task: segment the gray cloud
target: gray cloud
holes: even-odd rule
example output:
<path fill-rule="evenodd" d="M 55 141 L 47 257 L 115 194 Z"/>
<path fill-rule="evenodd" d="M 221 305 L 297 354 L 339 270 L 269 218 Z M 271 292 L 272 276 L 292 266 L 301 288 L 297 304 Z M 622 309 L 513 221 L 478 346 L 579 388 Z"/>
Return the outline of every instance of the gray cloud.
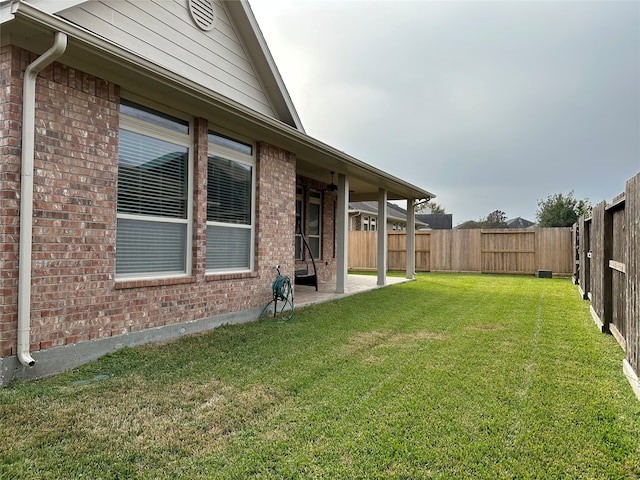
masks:
<path fill-rule="evenodd" d="M 640 3 L 628 1 L 503 2 L 351 1 L 302 1 L 252 0 L 252 6 L 308 133 L 366 162 L 436 193 L 456 223 L 478 218 L 498 209 L 534 220 L 537 201 L 553 193 L 575 191 L 577 198 L 589 197 L 594 204 L 624 191 L 624 182 L 640 170 Z"/>

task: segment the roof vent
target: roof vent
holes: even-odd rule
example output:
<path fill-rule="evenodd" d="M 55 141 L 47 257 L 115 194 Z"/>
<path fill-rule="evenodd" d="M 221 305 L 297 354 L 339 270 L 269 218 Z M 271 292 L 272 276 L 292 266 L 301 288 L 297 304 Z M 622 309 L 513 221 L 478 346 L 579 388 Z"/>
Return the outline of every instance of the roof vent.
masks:
<path fill-rule="evenodd" d="M 214 27 L 216 16 L 213 0 L 189 0 L 189 8 L 190 14 L 193 20 L 199 28 L 205 31 L 211 31 Z"/>

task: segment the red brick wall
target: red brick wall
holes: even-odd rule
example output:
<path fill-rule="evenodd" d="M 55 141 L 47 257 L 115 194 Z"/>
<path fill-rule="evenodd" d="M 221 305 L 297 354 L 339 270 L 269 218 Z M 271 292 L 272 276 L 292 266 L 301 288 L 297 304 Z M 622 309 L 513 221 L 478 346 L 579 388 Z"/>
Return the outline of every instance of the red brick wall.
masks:
<path fill-rule="evenodd" d="M 261 142 L 258 146 L 258 153 L 260 160 L 258 164 L 258 186 L 256 194 L 257 212 L 256 249 L 257 253 L 256 268 L 267 278 L 276 276 L 272 266 L 280 264 L 282 273 L 293 277 L 294 272 L 295 244 L 295 209 L 296 187 L 295 158 L 293 154 Z"/>
<path fill-rule="evenodd" d="M 17 300 L 19 224 L 18 210 L 19 206 L 20 176 L 20 165 L 21 117 L 22 105 L 20 73 L 20 51 L 12 46 L 0 47 L 0 358 L 12 354 L 11 345 L 16 345 Z"/>
<path fill-rule="evenodd" d="M 337 202 L 330 193 L 323 193 L 322 218 L 322 254 L 321 265 L 319 268 L 319 279 L 323 282 L 335 277 L 336 273 L 336 263 L 337 247 L 334 233 L 335 229 L 334 227 L 336 215 L 335 209 Z"/>
<path fill-rule="evenodd" d="M 119 87 L 55 62 L 40 73 L 36 89 L 36 131 L 35 148 L 32 307 L 31 347 L 33 351 L 260 307 L 270 299 L 270 286 L 274 273 L 270 267 L 278 263 L 285 265 L 285 273 L 293 274 L 295 211 L 295 155 L 272 146 L 259 144 L 257 149 L 256 250 L 255 273 L 234 275 L 205 275 L 206 225 L 207 120 L 195 118 L 195 168 L 194 183 L 193 270 L 189 278 L 119 282 L 115 281 L 115 245 L 117 202 L 117 164 Z M 22 73 L 35 56 L 13 47 L 3 47 L 0 53 L 1 80 L 0 117 L 2 161 L 0 175 L 2 190 L 0 259 L 2 263 L 2 304 L 0 312 L 0 358 L 16 354 L 19 200 Z"/>

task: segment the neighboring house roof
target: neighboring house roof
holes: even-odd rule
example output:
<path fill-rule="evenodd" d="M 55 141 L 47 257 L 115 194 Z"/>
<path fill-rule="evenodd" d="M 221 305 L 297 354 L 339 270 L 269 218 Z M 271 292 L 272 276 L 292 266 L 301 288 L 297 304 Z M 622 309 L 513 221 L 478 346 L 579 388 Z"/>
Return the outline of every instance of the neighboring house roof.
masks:
<path fill-rule="evenodd" d="M 349 202 L 349 214 L 352 215 L 360 214 L 367 215 L 378 215 L 378 201 L 366 201 L 362 202 Z M 388 220 L 397 221 L 407 222 L 407 214 L 406 210 L 391 202 L 387 202 L 387 216 Z M 416 218 L 416 226 L 424 226 L 425 224 Z"/>
<path fill-rule="evenodd" d="M 436 230 L 437 229 L 453 229 L 453 214 L 417 214 L 416 219 L 426 224 L 428 228 Z"/>
<path fill-rule="evenodd" d="M 515 217 L 515 218 L 507 220 L 506 223 L 506 228 L 513 228 L 511 229 L 520 228 L 527 228 L 535 225 L 535 223 L 520 217 Z"/>
<path fill-rule="evenodd" d="M 328 184 L 332 180 L 331 171 L 346 176 L 351 200 L 376 200 L 380 188 L 386 190 L 389 200 L 434 199 L 434 194 L 355 158 L 306 134 L 301 125 L 249 5 L 246 0 L 220 0 L 215 2 L 216 10 L 221 9 L 218 26 L 209 32 L 203 32 L 194 27 L 185 8 L 188 2 L 148 2 L 151 9 L 179 25 L 165 24 L 158 30 L 143 21 L 156 22 L 139 3 L 128 0 L 104 2 L 61 0 L 0 0 L 0 21 L 2 45 L 9 43 L 38 54 L 42 53 L 51 47 L 55 33 L 66 34 L 68 41 L 67 48 L 59 61 L 82 72 L 118 85 L 123 93 L 144 94 L 145 99 L 165 105 L 169 94 L 173 105 L 180 105 L 185 112 L 257 141 L 277 146 L 295 154 L 296 173 Z M 204 65 L 193 61 L 193 53 L 176 44 L 184 41 L 197 48 L 203 43 L 214 49 L 210 56 L 200 57 Z M 228 49 L 217 49 L 210 36 L 217 36 L 219 42 L 231 42 L 233 62 L 229 65 Z M 228 74 L 230 69 L 241 76 L 246 88 L 232 85 L 238 78 Z M 201 71 L 202 67 L 220 70 L 216 73 Z M 164 45 L 163 49 L 156 48 L 156 43 Z M 226 63 L 222 69 L 216 62 Z"/>

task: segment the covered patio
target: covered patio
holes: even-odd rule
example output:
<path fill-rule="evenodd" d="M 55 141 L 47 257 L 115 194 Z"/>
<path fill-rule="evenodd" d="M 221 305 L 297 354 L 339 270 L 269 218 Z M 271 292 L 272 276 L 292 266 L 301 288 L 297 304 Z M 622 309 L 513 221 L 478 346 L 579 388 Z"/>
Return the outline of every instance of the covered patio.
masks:
<path fill-rule="evenodd" d="M 295 308 L 301 307 L 324 302 L 388 286 L 407 282 L 413 280 L 400 277 L 386 277 L 386 285 L 380 285 L 378 284 L 376 275 L 367 275 L 347 274 L 347 293 L 337 293 L 335 279 L 325 283 L 319 283 L 317 293 L 314 286 L 295 285 L 294 290 L 294 304 Z"/>

